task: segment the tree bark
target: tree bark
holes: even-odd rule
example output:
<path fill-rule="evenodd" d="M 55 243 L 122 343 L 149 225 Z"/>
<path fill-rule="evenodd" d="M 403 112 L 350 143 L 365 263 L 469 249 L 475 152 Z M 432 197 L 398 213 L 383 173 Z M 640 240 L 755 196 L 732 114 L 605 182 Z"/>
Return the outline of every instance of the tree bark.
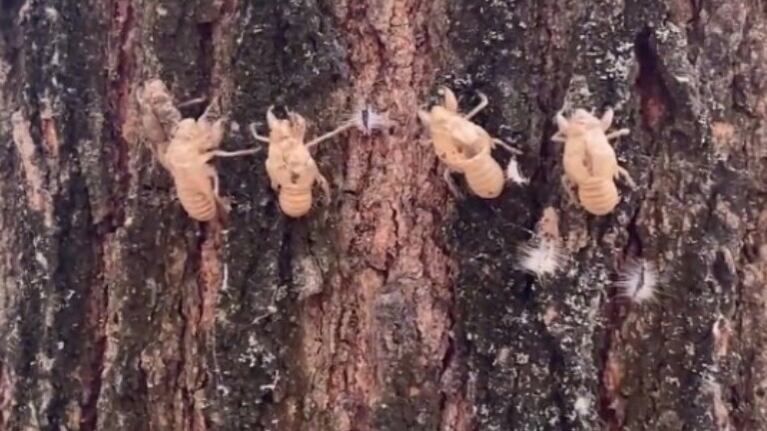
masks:
<path fill-rule="evenodd" d="M 596 1 L 394 0 L 362 1 L 336 0 L 256 1 L 235 0 L 1 0 L 0 5 L 0 430 L 666 430 L 767 430 L 767 295 L 767 4 L 762 0 L 600 0 Z M 179 101 L 219 98 L 228 123 L 226 150 L 254 146 L 247 127 L 254 122 L 265 133 L 264 112 L 272 103 L 298 111 L 309 120 L 311 137 L 336 126 L 361 102 L 368 102 L 397 122 L 393 131 L 366 136 L 356 131 L 319 146 L 316 158 L 333 191 L 330 205 L 316 204 L 308 217 L 292 221 L 281 214 L 263 167 L 265 156 L 215 161 L 231 211 L 224 222 L 194 223 L 178 204 L 170 175 L 156 162 L 142 135 L 135 93 L 146 80 L 160 77 Z M 456 90 L 464 112 L 477 103 L 476 90 L 488 94 L 491 104 L 474 121 L 524 152 L 518 159 L 528 185 L 508 184 L 500 199 L 453 198 L 442 179 L 442 169 L 415 112 L 432 101 L 440 84 Z M 638 186 L 621 188 L 622 202 L 609 216 L 590 216 L 560 187 L 562 146 L 551 141 L 554 114 L 563 107 L 602 110 L 614 106 L 617 124 L 632 131 L 613 146 Z M 555 276 L 538 278 L 519 270 L 520 249 L 545 216 L 564 244 L 565 265 Z M 639 304 L 621 298 L 615 282 L 630 260 L 652 261 L 660 272 L 657 300 Z M 205 104 L 184 108 L 184 116 L 200 116 Z M 494 157 L 504 165 L 510 156 L 499 150 Z"/>

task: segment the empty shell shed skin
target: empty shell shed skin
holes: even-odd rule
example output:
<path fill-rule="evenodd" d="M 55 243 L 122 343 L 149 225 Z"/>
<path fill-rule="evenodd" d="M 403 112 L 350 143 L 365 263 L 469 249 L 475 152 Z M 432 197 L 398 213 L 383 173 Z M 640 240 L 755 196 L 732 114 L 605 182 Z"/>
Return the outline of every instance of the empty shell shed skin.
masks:
<path fill-rule="evenodd" d="M 420 110 L 418 115 L 423 124 L 428 128 L 434 150 L 438 158 L 446 165 L 445 178 L 454 193 L 458 194 L 449 176 L 451 171 L 464 174 L 470 189 L 475 195 L 487 199 L 497 198 L 502 192 L 505 182 L 505 176 L 502 168 L 492 156 L 491 151 L 496 145 L 500 145 L 512 152 L 516 152 L 500 140 L 492 137 L 481 127 L 469 120 L 487 106 L 488 99 L 480 93 L 481 101 L 472 111 L 464 115 L 459 114 L 457 100 L 453 92 L 445 87 L 439 91 L 444 97 L 443 104 L 433 106 L 430 111 Z"/>
<path fill-rule="evenodd" d="M 213 156 L 212 152 L 206 150 L 207 145 L 218 147 L 223 137 L 221 121 L 211 124 L 202 119 L 197 121 L 190 119 L 184 119 L 179 123 L 164 157 L 171 173 L 179 200 L 182 206 L 191 217 L 200 221 L 211 221 L 216 217 L 218 201 L 218 177 L 215 169 L 207 163 Z"/>
<path fill-rule="evenodd" d="M 296 218 L 304 216 L 310 211 L 313 200 L 313 183 L 318 182 L 323 191 L 326 201 L 329 202 L 330 194 L 328 182 L 320 172 L 309 150 L 313 146 L 338 134 L 355 125 L 349 122 L 326 134 L 308 143 L 304 144 L 306 132 L 306 122 L 302 116 L 293 112 L 288 112 L 287 119 L 278 119 L 270 106 L 267 112 L 267 121 L 270 131 L 268 137 L 263 137 L 256 132 L 255 125 L 251 125 L 251 132 L 255 140 L 268 144 L 268 154 L 266 162 L 266 169 L 272 189 L 278 194 L 278 199 L 281 210 L 287 217 Z"/>
<path fill-rule="evenodd" d="M 224 122 L 222 118 L 212 121 L 212 112 L 218 109 L 212 104 L 199 119 L 183 118 L 173 103 L 170 93 L 162 81 L 156 79 L 148 82 L 138 94 L 143 132 L 158 160 L 171 174 L 180 203 L 191 218 L 204 222 L 213 221 L 219 214 L 219 208 L 225 208 L 219 196 L 219 180 L 215 168 L 207 163 L 214 157 L 230 157 L 251 154 L 258 150 L 246 150 L 230 152 L 217 150 L 224 138 Z"/>
<path fill-rule="evenodd" d="M 611 213 L 620 201 L 620 196 L 614 181 L 621 175 L 633 187 L 634 183 L 627 171 L 618 164 L 615 152 L 608 140 L 629 134 L 628 129 L 622 129 L 608 134 L 614 115 L 612 110 L 608 109 L 601 119 L 582 109 L 577 109 L 568 120 L 560 113 L 555 117 L 559 130 L 551 140 L 564 143 L 563 165 L 564 169 L 563 183 L 567 191 L 571 194 L 571 186 L 576 185 L 579 203 L 590 213 L 599 216 Z"/>

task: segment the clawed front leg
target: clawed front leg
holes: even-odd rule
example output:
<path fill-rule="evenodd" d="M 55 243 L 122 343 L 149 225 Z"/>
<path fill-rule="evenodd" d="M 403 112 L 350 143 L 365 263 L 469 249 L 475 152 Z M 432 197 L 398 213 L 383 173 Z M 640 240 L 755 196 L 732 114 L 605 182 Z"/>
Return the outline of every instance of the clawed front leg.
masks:
<path fill-rule="evenodd" d="M 637 187 L 637 186 L 630 174 L 626 169 L 620 166 L 618 166 L 618 172 L 619 176 L 623 177 L 623 178 L 629 186 L 632 189 Z"/>
<path fill-rule="evenodd" d="M 615 139 L 615 138 L 628 135 L 630 134 L 630 130 L 628 128 L 624 128 L 613 132 L 606 135 L 606 138 L 609 140 Z"/>
<path fill-rule="evenodd" d="M 318 171 L 316 179 L 323 193 L 323 201 L 325 205 L 330 205 L 332 199 L 328 180 Z"/>
<path fill-rule="evenodd" d="M 566 174 L 563 174 L 561 178 L 561 184 L 565 191 L 567 195 L 570 202 L 576 204 L 579 202 L 576 195 L 573 191 L 573 184 L 569 179 Z"/>
<path fill-rule="evenodd" d="M 306 147 L 309 149 L 314 146 L 321 142 L 331 138 L 354 126 L 354 123 L 349 122 L 340 126 L 334 130 L 323 135 L 313 140 L 306 144 Z"/>
<path fill-rule="evenodd" d="M 485 109 L 489 102 L 488 98 L 485 94 L 481 92 L 477 92 L 480 99 L 480 103 L 473 109 L 469 113 L 465 115 L 465 119 L 469 120 L 480 112 Z"/>
<path fill-rule="evenodd" d="M 212 152 L 213 155 L 219 157 L 237 157 L 247 155 L 251 155 L 259 152 L 262 150 L 259 148 L 255 148 L 251 149 L 232 151 L 216 150 Z"/>
<path fill-rule="evenodd" d="M 501 140 L 502 139 L 493 138 L 492 142 L 493 142 L 494 146 L 497 145 L 502 147 L 512 154 L 519 155 L 523 154 L 523 152 L 522 151 L 512 147 L 508 144 Z"/>
<path fill-rule="evenodd" d="M 566 137 L 563 132 L 559 131 L 558 132 L 554 134 L 551 138 L 552 141 L 554 142 L 561 143 L 565 143 L 566 141 Z"/>
<path fill-rule="evenodd" d="M 449 190 L 453 196 L 457 199 L 463 199 L 464 197 L 463 193 L 462 193 L 453 179 L 451 175 L 450 169 L 446 168 L 443 174 L 443 178 L 446 183 Z"/>
<path fill-rule="evenodd" d="M 215 195 L 217 199 L 220 195 L 220 181 L 217 172 L 214 167 L 208 166 L 208 173 L 211 178 L 213 183 L 213 187 L 214 195 Z"/>
<path fill-rule="evenodd" d="M 611 127 L 614 117 L 614 112 L 612 108 L 608 107 L 600 120 L 602 130 L 606 132 Z"/>
<path fill-rule="evenodd" d="M 201 118 L 197 123 L 210 126 L 210 133 L 209 137 L 208 142 L 205 149 L 211 149 L 218 148 L 221 144 L 224 138 L 225 132 L 225 118 L 220 118 L 212 123 L 208 123 L 205 119 Z"/>
<path fill-rule="evenodd" d="M 458 104 L 457 99 L 454 93 L 449 88 L 445 87 L 441 87 L 437 93 L 443 97 L 443 106 L 450 111 L 454 112 L 458 112 Z"/>
<path fill-rule="evenodd" d="M 214 198 L 221 208 L 227 213 L 231 211 L 231 205 L 229 200 L 221 197 L 220 194 L 220 181 L 216 170 L 212 166 L 208 166 L 208 174 L 211 179 L 213 183 L 213 188 Z"/>
<path fill-rule="evenodd" d="M 258 134 L 256 127 L 256 123 L 251 123 L 249 127 L 249 129 L 254 139 L 258 142 L 267 143 L 267 144 L 270 142 L 268 137 L 265 137 Z"/>
<path fill-rule="evenodd" d="M 216 121 L 213 120 L 221 117 L 220 101 L 218 97 L 217 97 L 212 100 L 198 120 L 205 123 L 212 124 Z M 196 102 L 194 99 L 192 102 Z"/>
<path fill-rule="evenodd" d="M 237 157 L 241 156 L 254 154 L 259 152 L 261 148 L 252 148 L 254 149 L 239 150 L 235 151 L 213 150 L 207 152 L 202 155 L 202 162 L 207 163 L 214 157 Z"/>
<path fill-rule="evenodd" d="M 177 107 L 179 109 L 184 109 L 193 106 L 201 104 L 207 101 L 207 98 L 203 96 L 199 96 L 201 97 L 194 98 L 178 104 Z"/>

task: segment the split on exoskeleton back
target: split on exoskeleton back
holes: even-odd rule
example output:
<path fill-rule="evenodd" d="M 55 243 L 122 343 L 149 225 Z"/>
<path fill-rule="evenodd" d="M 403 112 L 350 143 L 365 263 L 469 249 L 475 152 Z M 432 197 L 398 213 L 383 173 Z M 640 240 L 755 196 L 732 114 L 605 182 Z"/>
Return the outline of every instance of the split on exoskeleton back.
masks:
<path fill-rule="evenodd" d="M 198 221 L 213 221 L 221 210 L 227 210 L 219 195 L 219 183 L 216 169 L 207 163 L 214 157 L 232 157 L 256 153 L 258 149 L 235 151 L 223 151 L 218 149 L 224 137 L 224 118 L 213 119 L 214 111 L 218 110 L 217 102 L 212 103 L 201 117 L 197 119 L 182 117 L 168 89 L 160 79 L 154 79 L 147 82 L 137 93 L 137 99 L 140 109 L 142 132 L 151 145 L 153 152 L 164 168 L 168 170 L 173 179 L 179 201 L 189 216 Z"/>
<path fill-rule="evenodd" d="M 273 107 L 269 107 L 266 116 L 269 129 L 269 136 L 265 137 L 258 134 L 254 123 L 250 125 L 251 133 L 256 141 L 268 144 L 268 154 L 265 165 L 272 189 L 278 194 L 278 202 L 283 213 L 288 216 L 294 218 L 302 217 L 310 211 L 313 199 L 312 189 L 316 181 L 323 190 L 327 204 L 330 200 L 329 183 L 321 173 L 309 150 L 314 146 L 337 135 L 356 125 L 351 122 L 346 122 L 332 131 L 325 134 L 305 144 L 306 120 L 299 114 L 288 110 L 286 119 L 278 119 L 273 112 Z"/>
<path fill-rule="evenodd" d="M 443 98 L 442 104 L 435 105 L 429 110 L 419 110 L 418 115 L 420 120 L 429 131 L 433 148 L 438 158 L 446 167 L 445 178 L 451 191 L 456 195 L 460 193 L 450 177 L 451 172 L 463 174 L 472 193 L 486 199 L 497 198 L 502 192 L 506 178 L 503 170 L 491 154 L 491 150 L 498 144 L 513 154 L 519 152 L 499 139 L 491 137 L 483 128 L 469 120 L 487 106 L 488 98 L 480 92 L 480 103 L 465 115 L 458 113 L 458 100 L 450 89 L 443 87 L 439 91 Z"/>
<path fill-rule="evenodd" d="M 628 129 L 622 129 L 611 133 L 607 133 L 612 124 L 614 114 L 613 110 L 608 108 L 601 119 L 582 109 L 576 109 L 568 119 L 561 112 L 556 115 L 555 120 L 559 130 L 551 139 L 556 142 L 564 143 L 563 160 L 564 173 L 563 182 L 565 189 L 572 198 L 571 186 L 574 185 L 578 190 L 578 200 L 589 213 L 596 215 L 604 215 L 612 212 L 620 200 L 619 192 L 614 182 L 620 175 L 633 187 L 634 183 L 627 171 L 618 164 L 615 152 L 608 140 L 629 134 Z"/>
<path fill-rule="evenodd" d="M 378 131 L 385 133 L 390 132 L 393 127 L 397 124 L 384 113 L 378 111 L 372 104 L 365 102 L 358 102 L 356 107 L 347 118 L 347 124 L 355 128 L 366 137 L 372 136 Z"/>

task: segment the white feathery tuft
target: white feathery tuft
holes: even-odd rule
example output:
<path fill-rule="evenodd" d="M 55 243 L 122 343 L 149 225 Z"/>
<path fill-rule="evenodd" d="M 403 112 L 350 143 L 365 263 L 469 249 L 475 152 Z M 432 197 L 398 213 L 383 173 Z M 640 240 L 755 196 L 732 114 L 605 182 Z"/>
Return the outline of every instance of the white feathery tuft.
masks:
<path fill-rule="evenodd" d="M 565 259 L 564 255 L 556 241 L 549 239 L 534 239 L 519 248 L 520 258 L 519 267 L 523 270 L 539 277 L 555 273 L 563 266 Z"/>
<path fill-rule="evenodd" d="M 370 104 L 363 105 L 353 113 L 348 121 L 351 124 L 366 136 L 370 136 L 377 130 L 383 131 L 390 128 L 395 124 L 385 114 L 381 114 L 375 111 Z"/>
<path fill-rule="evenodd" d="M 659 279 L 657 270 L 653 264 L 643 259 L 639 259 L 629 264 L 624 272 L 620 276 L 617 285 L 619 290 L 618 295 L 628 299 L 637 304 L 654 300 L 658 293 L 658 283 Z"/>
<path fill-rule="evenodd" d="M 225 291 L 229 289 L 228 280 L 229 277 L 228 272 L 228 265 L 225 263 L 223 267 L 222 283 L 221 287 L 221 291 Z"/>
<path fill-rule="evenodd" d="M 506 172 L 506 176 L 507 180 L 520 185 L 529 183 L 529 179 L 525 177 L 521 174 L 517 160 L 513 156 L 509 162 L 507 166 Z"/>
<path fill-rule="evenodd" d="M 581 395 L 578 396 L 574 405 L 574 409 L 578 416 L 583 417 L 588 417 L 591 406 L 591 399 L 585 396 Z"/>

